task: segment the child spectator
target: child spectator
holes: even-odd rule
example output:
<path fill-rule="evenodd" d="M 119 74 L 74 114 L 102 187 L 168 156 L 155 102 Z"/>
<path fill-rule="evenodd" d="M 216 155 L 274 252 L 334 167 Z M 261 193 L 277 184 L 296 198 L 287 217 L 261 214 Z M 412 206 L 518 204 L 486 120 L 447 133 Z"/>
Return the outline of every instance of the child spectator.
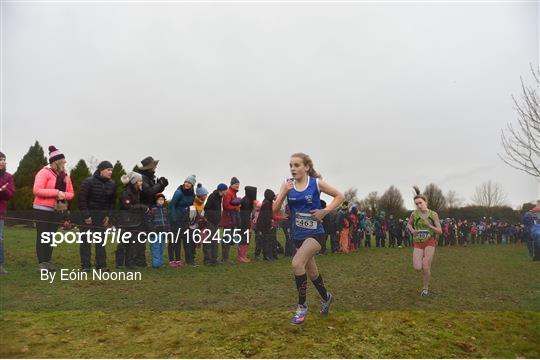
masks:
<path fill-rule="evenodd" d="M 164 245 L 166 238 L 166 233 L 171 231 L 169 220 L 168 209 L 165 205 L 166 198 L 161 192 L 156 195 L 156 203 L 151 209 L 151 214 L 150 214 L 153 231 L 158 233 L 156 239 L 151 239 L 150 244 L 150 249 L 152 261 L 152 268 L 159 268 L 163 266 L 163 259 Z"/>

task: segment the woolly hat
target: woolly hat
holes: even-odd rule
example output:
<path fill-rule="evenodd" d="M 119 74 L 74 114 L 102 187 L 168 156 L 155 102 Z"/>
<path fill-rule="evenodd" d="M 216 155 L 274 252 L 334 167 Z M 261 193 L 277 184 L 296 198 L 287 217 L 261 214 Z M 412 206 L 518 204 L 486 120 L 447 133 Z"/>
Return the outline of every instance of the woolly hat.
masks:
<path fill-rule="evenodd" d="M 165 195 L 162 193 L 158 193 L 155 195 L 155 199 L 158 200 L 160 198 L 164 198 L 162 199 L 166 200 Z"/>
<path fill-rule="evenodd" d="M 0 152 L 0 158 L 6 159 L 6 157 L 4 153 L 2 152 Z"/>
<path fill-rule="evenodd" d="M 238 178 L 236 177 L 232 177 L 231 180 L 230 184 L 232 185 L 237 184 L 241 183 L 240 182 Z"/>
<path fill-rule="evenodd" d="M 194 185 L 195 187 L 196 181 L 196 175 L 192 175 L 188 176 L 185 180 L 185 182 L 191 183 L 193 187 Z"/>
<path fill-rule="evenodd" d="M 142 181 L 142 175 L 136 172 L 131 171 L 127 174 L 122 176 L 121 178 L 121 182 L 126 185 L 129 183 L 134 184 L 138 181 Z"/>
<path fill-rule="evenodd" d="M 220 191 L 226 191 L 228 188 L 229 187 L 225 184 L 224 183 L 220 183 L 217 187 L 217 190 Z"/>
<path fill-rule="evenodd" d="M 58 160 L 65 159 L 65 158 L 64 154 L 53 145 L 52 145 L 48 147 L 49 151 L 49 164 L 51 164 L 56 161 Z"/>
<path fill-rule="evenodd" d="M 111 162 L 107 161 L 101 161 L 97 167 L 97 170 L 100 172 L 106 169 L 113 168 L 113 166 Z"/>
<path fill-rule="evenodd" d="M 199 184 L 197 184 L 196 192 L 196 196 L 200 198 L 206 195 L 208 195 L 208 191 L 205 187 L 204 188 L 200 182 Z"/>

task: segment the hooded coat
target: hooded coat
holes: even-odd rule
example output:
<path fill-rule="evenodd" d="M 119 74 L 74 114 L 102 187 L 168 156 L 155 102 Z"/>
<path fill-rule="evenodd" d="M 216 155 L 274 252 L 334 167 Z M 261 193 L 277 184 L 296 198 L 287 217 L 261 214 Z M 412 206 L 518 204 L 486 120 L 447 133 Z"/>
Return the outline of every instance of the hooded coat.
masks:
<path fill-rule="evenodd" d="M 245 193 L 246 195 L 242 198 L 240 208 L 240 219 L 241 223 L 240 226 L 242 230 L 250 229 L 251 224 L 251 215 L 253 211 L 254 207 L 254 202 L 256 201 L 257 191 L 257 187 L 247 186 L 245 188 Z"/>
<path fill-rule="evenodd" d="M 261 206 L 259 214 L 257 220 L 256 228 L 259 233 L 266 234 L 270 232 L 272 228 L 272 224 L 273 212 L 272 208 L 275 196 L 275 194 L 271 189 L 266 189 L 264 195 L 264 200 Z"/>

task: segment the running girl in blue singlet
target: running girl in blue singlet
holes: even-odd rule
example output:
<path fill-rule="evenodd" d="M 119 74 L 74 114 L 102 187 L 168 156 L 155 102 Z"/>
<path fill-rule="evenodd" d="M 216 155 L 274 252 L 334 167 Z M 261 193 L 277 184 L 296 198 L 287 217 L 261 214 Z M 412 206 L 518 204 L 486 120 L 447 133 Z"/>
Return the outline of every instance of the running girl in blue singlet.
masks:
<path fill-rule="evenodd" d="M 298 325 L 303 323 L 307 315 L 308 309 L 306 301 L 307 275 L 308 275 L 321 296 L 321 303 L 320 314 L 324 316 L 328 314 L 330 305 L 333 299 L 332 295 L 326 289 L 315 261 L 315 256 L 321 249 L 321 245 L 325 238 L 325 232 L 321 220 L 331 211 L 339 207 L 344 200 L 344 196 L 337 190 L 321 179 L 319 174 L 314 170 L 313 163 L 310 157 L 303 153 L 296 153 L 291 156 L 290 167 L 292 178 L 284 182 L 273 206 L 273 212 L 279 212 L 287 199 L 290 212 L 291 236 L 295 244 L 297 251 L 292 260 L 292 266 L 298 292 L 298 304 L 297 309 L 291 320 L 291 324 Z M 321 191 L 333 197 L 333 201 L 325 208 L 321 209 L 320 195 Z"/>

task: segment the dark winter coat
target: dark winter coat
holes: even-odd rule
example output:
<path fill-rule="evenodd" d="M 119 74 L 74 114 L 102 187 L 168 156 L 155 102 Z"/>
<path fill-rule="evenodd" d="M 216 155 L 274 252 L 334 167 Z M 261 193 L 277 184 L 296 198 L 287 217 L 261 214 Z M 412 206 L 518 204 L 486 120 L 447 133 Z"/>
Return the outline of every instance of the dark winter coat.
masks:
<path fill-rule="evenodd" d="M 216 227 L 218 226 L 221 220 L 222 208 L 222 198 L 218 190 L 214 190 L 208 197 L 204 208 L 205 216 L 209 223 L 210 223 Z"/>
<path fill-rule="evenodd" d="M 118 217 L 118 223 L 121 228 L 128 228 L 134 230 L 145 230 L 146 219 L 145 217 L 149 207 L 141 203 L 140 198 L 140 192 L 135 190 L 132 185 L 127 185 L 124 189 L 121 196 L 121 210 Z"/>
<path fill-rule="evenodd" d="M 257 187 L 247 186 L 245 188 L 245 193 L 246 195 L 242 198 L 240 208 L 240 226 L 242 230 L 249 229 L 251 225 L 251 215 L 253 211 L 254 207 L 254 201 L 256 200 L 257 192 Z"/>
<path fill-rule="evenodd" d="M 163 192 L 167 184 L 157 181 L 155 174 L 151 171 L 145 170 L 136 170 L 142 177 L 143 184 L 141 193 L 140 198 L 141 203 L 146 205 L 149 207 L 155 204 L 156 200 L 155 196 L 159 193 Z"/>
<path fill-rule="evenodd" d="M 93 175 L 85 179 L 81 184 L 78 195 L 78 207 L 81 212 L 82 219 L 85 219 L 91 217 L 101 218 L 107 216 L 111 216 L 115 200 L 116 186 L 113 180 L 103 177 L 96 171 Z"/>
<path fill-rule="evenodd" d="M 272 209 L 275 195 L 273 191 L 269 189 L 267 189 L 264 194 L 264 199 L 261 206 L 257 220 L 256 226 L 257 232 L 265 234 L 269 234 L 272 228 L 272 223 L 273 211 Z"/>

